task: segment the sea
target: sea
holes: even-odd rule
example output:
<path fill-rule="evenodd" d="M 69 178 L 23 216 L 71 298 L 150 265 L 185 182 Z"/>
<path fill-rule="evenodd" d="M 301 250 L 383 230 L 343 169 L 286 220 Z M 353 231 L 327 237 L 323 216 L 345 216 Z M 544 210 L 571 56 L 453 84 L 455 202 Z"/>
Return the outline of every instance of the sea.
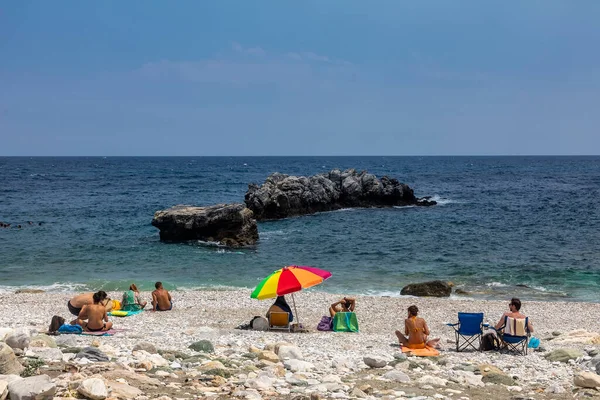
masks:
<path fill-rule="evenodd" d="M 287 265 L 307 265 L 331 271 L 333 277 L 309 290 L 358 295 L 399 296 L 403 285 L 430 280 L 449 281 L 469 294 L 452 297 L 471 299 L 506 299 L 514 296 L 531 300 L 600 302 L 600 156 L 423 157 L 320 157 L 0 157 L 0 221 L 11 224 L 11 228 L 0 228 L 0 291 L 7 292 L 20 288 L 38 288 L 49 291 L 124 290 L 134 281 L 143 290 L 151 290 L 155 281 L 162 281 L 168 289 L 191 290 L 242 288 L 250 290 L 273 271 Z M 259 241 L 254 247 L 231 249 L 203 242 L 163 243 L 151 222 L 154 212 L 179 204 L 202 206 L 243 201 L 249 183 L 261 183 L 273 172 L 306 176 L 330 171 L 335 168 L 365 170 L 380 177 L 385 174 L 409 185 L 418 197 L 430 196 L 439 203 L 432 207 L 404 207 L 369 209 L 348 209 L 259 223 Z"/>

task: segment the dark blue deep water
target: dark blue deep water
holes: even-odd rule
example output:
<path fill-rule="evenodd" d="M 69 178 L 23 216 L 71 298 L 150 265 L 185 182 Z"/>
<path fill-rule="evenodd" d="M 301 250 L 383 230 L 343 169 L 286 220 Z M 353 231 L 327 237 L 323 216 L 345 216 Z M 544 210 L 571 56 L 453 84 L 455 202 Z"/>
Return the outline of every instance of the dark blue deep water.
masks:
<path fill-rule="evenodd" d="M 600 157 L 252 157 L 120 158 L 116 157 L 38 158 L 0 158 L 0 221 L 12 223 L 11 229 L 0 229 L 0 286 L 6 291 L 18 286 L 39 286 L 55 289 L 123 289 L 133 280 L 147 290 L 155 280 L 161 280 L 171 287 L 186 288 L 225 286 L 253 288 L 262 277 L 285 264 L 311 265 L 331 271 L 334 277 L 315 289 L 334 292 L 396 295 L 408 283 L 433 279 L 450 280 L 474 297 L 501 298 L 515 294 L 527 299 L 600 301 Z M 157 230 L 150 224 L 154 211 L 178 204 L 207 205 L 226 202 L 242 202 L 249 182 L 261 183 L 272 171 L 305 176 L 334 169 L 354 168 L 397 178 L 411 186 L 417 196 L 433 196 L 441 204 L 430 208 L 350 209 L 259 224 L 260 240 L 255 248 L 233 251 L 197 243 L 167 244 L 159 242 Z"/>

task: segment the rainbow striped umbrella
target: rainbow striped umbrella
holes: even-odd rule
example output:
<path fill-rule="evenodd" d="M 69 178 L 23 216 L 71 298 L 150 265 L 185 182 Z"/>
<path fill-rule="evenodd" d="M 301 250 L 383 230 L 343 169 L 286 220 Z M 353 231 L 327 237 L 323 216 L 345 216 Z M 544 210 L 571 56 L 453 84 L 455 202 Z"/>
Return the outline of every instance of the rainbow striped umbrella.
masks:
<path fill-rule="evenodd" d="M 319 284 L 332 275 L 330 272 L 316 268 L 307 266 L 287 266 L 274 272 L 261 281 L 251 294 L 251 298 L 259 299 L 259 300 L 271 298 L 288 294 L 292 294 L 292 299 L 294 303 L 294 310 L 298 316 L 293 295 L 293 293 Z"/>

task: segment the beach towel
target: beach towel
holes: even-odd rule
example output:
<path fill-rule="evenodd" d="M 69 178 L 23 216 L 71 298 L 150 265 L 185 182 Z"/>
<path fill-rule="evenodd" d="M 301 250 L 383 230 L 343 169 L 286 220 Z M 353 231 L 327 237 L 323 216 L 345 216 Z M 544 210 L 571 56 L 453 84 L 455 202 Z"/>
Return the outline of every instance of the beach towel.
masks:
<path fill-rule="evenodd" d="M 80 325 L 78 325 L 62 324 L 57 331 L 58 333 L 63 334 L 80 334 L 84 331 Z"/>
<path fill-rule="evenodd" d="M 409 353 L 414 356 L 421 357 L 430 357 L 437 356 L 441 353 L 439 351 L 429 346 L 425 346 L 425 348 L 415 349 L 404 346 L 401 346 L 402 353 Z"/>
<path fill-rule="evenodd" d="M 97 336 L 111 336 L 118 332 L 118 330 L 112 329 L 105 331 L 91 332 L 87 332 L 85 331 L 81 333 L 82 335 Z"/>
<path fill-rule="evenodd" d="M 122 317 L 127 317 L 139 314 L 143 311 L 142 310 L 128 311 L 121 310 L 117 311 L 113 311 L 108 313 L 109 316 Z"/>
<path fill-rule="evenodd" d="M 504 328 L 504 334 L 514 336 L 527 336 L 526 325 L 526 319 L 517 319 L 510 317 L 506 317 L 506 325 Z"/>
<path fill-rule="evenodd" d="M 357 318 L 356 314 L 353 312 L 339 312 L 334 315 L 332 326 L 334 332 L 358 332 L 359 330 Z"/>

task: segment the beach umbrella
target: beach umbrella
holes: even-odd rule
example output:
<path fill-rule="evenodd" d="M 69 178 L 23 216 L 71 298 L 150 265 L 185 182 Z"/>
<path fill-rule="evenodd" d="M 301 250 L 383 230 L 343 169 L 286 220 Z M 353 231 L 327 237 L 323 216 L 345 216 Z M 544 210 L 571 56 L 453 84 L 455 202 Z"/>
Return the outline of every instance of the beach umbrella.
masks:
<path fill-rule="evenodd" d="M 332 275 L 330 272 L 320 269 L 308 266 L 295 266 L 284 267 L 274 272 L 261 281 L 251 294 L 251 298 L 260 299 L 258 300 L 273 298 L 288 294 L 292 294 L 293 305 L 297 320 L 299 321 L 299 317 L 297 312 L 293 293 L 319 284 Z"/>

